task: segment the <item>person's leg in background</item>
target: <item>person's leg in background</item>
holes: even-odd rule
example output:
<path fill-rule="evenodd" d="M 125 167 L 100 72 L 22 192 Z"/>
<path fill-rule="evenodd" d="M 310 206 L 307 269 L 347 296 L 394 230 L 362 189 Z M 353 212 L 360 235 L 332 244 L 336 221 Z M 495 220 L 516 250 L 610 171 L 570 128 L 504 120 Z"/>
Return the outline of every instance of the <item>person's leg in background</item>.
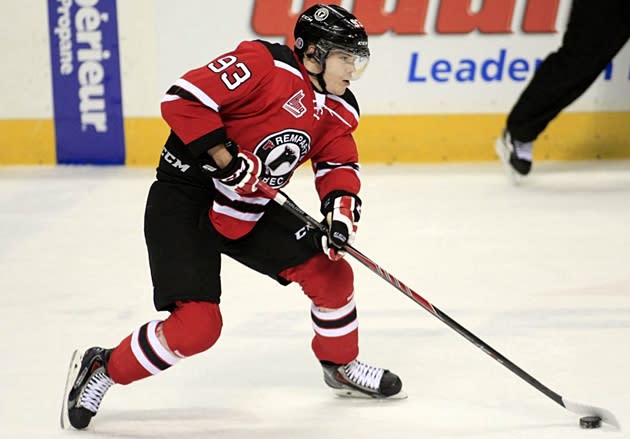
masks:
<path fill-rule="evenodd" d="M 593 0 L 574 0 L 561 48 L 550 54 L 542 63 L 508 115 L 506 128 L 501 142 L 497 142 L 497 152 L 519 175 L 526 175 L 530 172 L 533 152 L 533 143 L 555 117 L 586 91 L 625 44 L 630 36 L 630 3 L 625 0 L 612 0 L 604 2 Z"/>

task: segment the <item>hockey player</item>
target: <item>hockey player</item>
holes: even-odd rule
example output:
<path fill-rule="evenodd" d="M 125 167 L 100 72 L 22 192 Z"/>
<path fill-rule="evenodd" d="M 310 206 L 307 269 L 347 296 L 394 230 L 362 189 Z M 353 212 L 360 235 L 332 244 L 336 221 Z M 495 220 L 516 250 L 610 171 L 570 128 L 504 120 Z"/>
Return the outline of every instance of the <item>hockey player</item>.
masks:
<path fill-rule="evenodd" d="M 276 279 L 282 286 L 296 281 L 310 299 L 314 335 L 311 348 L 323 367 L 325 384 L 348 395 L 382 398 L 402 397 L 400 378 L 388 370 L 358 362 L 358 324 L 354 297 L 352 268 L 343 258 L 343 246 L 352 241 L 361 210 L 358 152 L 352 134 L 358 124 L 359 108 L 348 86 L 361 75 L 369 59 L 367 35 L 359 20 L 340 6 L 316 5 L 301 13 L 295 25 L 295 48 L 263 41 L 246 41 L 202 67 L 187 72 L 170 87 L 161 104 L 162 115 L 171 128 L 146 202 L 145 235 L 154 290 L 154 308 L 171 312 L 164 321 L 155 320 L 140 325 L 113 349 L 94 347 L 72 355 L 61 421 L 81 430 L 89 425 L 108 389 L 115 384 L 127 384 L 161 372 L 185 358 L 208 350 L 219 338 L 222 326 L 221 307 L 220 257 L 223 253 L 256 271 Z M 275 188 L 285 187 L 297 167 L 310 159 L 323 214 L 329 231 L 327 235 L 312 230 L 256 190 L 261 181 Z"/>

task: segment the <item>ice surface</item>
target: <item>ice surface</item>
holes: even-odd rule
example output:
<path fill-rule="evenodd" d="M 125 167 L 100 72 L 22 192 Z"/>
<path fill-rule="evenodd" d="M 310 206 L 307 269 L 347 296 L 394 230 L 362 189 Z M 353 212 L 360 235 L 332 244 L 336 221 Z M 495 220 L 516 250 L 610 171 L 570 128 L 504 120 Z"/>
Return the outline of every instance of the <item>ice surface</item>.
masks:
<path fill-rule="evenodd" d="M 197 438 L 533 438 L 540 439 L 628 437 L 627 430 L 617 433 L 606 427 L 595 431 L 579 430 L 577 418 L 526 383 L 358 263 L 354 263 L 363 361 L 392 369 L 402 377 L 409 399 L 400 401 L 354 401 L 334 397 L 323 384 L 320 368 L 310 350 L 311 327 L 308 300 L 296 286 L 283 287 L 225 258 L 222 311 L 225 325 L 222 337 L 212 349 L 157 376 L 125 387 L 111 388 L 88 432 L 60 431 L 58 420 L 67 365 L 73 348 L 95 345 L 111 346 L 148 320 L 166 317 L 153 311 L 150 280 L 142 229 L 145 198 L 154 170 L 113 167 L 0 167 L 0 290 L 3 298 L 0 322 L 0 438 L 12 438 Z M 355 247 L 550 388 L 571 400 L 609 408 L 627 429 L 630 424 L 630 161 L 535 164 L 533 173 L 520 188 L 510 185 L 499 164 L 362 167 L 364 210 Z M 318 207 L 309 171 L 299 172 L 287 191 L 303 209 L 316 215 Z"/>

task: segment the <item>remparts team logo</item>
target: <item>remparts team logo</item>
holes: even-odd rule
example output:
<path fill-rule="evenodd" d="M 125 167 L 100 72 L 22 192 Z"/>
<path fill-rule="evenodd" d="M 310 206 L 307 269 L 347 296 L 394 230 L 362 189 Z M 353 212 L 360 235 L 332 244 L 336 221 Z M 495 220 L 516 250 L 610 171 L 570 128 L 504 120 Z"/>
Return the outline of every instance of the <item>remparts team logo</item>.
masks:
<path fill-rule="evenodd" d="M 261 160 L 263 164 L 267 169 L 268 176 L 263 179 L 269 186 L 276 188 L 284 186 L 288 181 L 291 175 L 311 149 L 311 140 L 309 135 L 305 132 L 293 129 L 287 129 L 268 136 L 255 147 L 254 152 Z"/>

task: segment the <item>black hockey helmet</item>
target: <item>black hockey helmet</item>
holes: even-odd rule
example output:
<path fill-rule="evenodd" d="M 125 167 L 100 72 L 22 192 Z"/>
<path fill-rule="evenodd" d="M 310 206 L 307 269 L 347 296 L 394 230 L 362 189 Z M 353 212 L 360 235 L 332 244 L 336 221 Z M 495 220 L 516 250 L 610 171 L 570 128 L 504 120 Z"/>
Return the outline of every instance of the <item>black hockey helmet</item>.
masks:
<path fill-rule="evenodd" d="M 337 49 L 351 54 L 356 57 L 357 78 L 366 67 L 370 54 L 368 46 L 368 36 L 361 22 L 352 14 L 342 7 L 335 5 L 316 4 L 306 10 L 299 16 L 294 29 L 295 44 L 294 49 L 300 60 L 304 56 L 304 52 L 310 43 L 315 45 L 315 51 L 312 56 L 314 60 L 324 67 L 326 58 L 330 50 Z"/>

